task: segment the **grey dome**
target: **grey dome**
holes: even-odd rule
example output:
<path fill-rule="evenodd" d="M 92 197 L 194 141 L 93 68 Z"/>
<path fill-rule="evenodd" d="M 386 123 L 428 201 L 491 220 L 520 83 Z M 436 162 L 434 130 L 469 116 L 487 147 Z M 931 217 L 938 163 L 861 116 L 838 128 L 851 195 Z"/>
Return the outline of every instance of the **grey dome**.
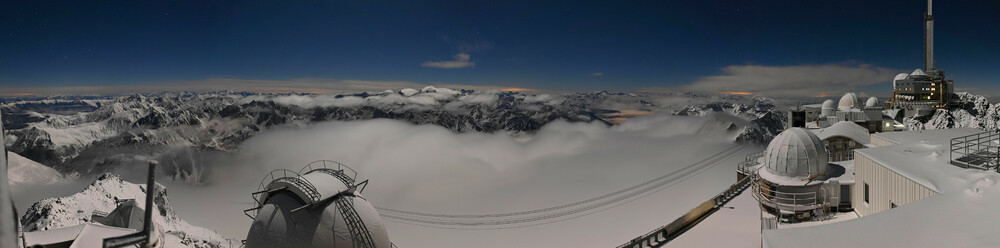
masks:
<path fill-rule="evenodd" d="M 264 178 L 270 181 L 260 195 L 254 195 L 255 199 L 261 203 L 256 211 L 245 243 L 247 248 L 270 247 L 355 247 L 388 248 L 392 246 L 386 230 L 376 209 L 352 187 L 355 183 L 353 171 L 345 171 L 343 167 L 336 169 L 328 169 L 325 164 L 322 168 L 311 167 L 303 168 L 310 170 L 300 174 L 295 172 L 278 170 Z"/>
<path fill-rule="evenodd" d="M 828 168 L 828 158 L 827 153 L 821 141 L 818 136 L 807 130 L 800 128 L 791 128 L 782 132 L 771 141 L 766 150 L 765 159 L 765 168 L 772 174 L 780 176 L 793 177 L 805 177 L 825 174 Z"/>

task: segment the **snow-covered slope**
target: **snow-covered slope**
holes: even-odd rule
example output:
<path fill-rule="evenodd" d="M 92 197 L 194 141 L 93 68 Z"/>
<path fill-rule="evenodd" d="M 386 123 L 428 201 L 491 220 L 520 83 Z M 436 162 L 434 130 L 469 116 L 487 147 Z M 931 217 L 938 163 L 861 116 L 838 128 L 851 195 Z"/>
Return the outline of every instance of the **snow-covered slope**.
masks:
<path fill-rule="evenodd" d="M 25 232 L 47 230 L 92 222 L 92 214 L 96 211 L 108 213 L 115 209 L 118 200 L 135 199 L 141 202 L 145 199 L 146 191 L 145 186 L 126 182 L 120 176 L 113 174 L 104 174 L 82 191 L 71 196 L 45 199 L 32 205 L 20 219 Z M 166 247 L 221 247 L 228 246 L 231 241 L 213 231 L 204 228 L 191 225 L 179 217 L 173 210 L 169 202 L 165 188 L 161 185 L 157 184 L 154 197 L 154 205 L 155 209 L 153 217 L 156 229 L 164 233 Z"/>
<path fill-rule="evenodd" d="M 8 164 L 8 177 L 9 183 L 13 185 L 29 183 L 36 184 L 49 184 L 58 182 L 66 178 L 63 175 L 54 169 L 31 160 L 12 152 L 7 152 Z"/>

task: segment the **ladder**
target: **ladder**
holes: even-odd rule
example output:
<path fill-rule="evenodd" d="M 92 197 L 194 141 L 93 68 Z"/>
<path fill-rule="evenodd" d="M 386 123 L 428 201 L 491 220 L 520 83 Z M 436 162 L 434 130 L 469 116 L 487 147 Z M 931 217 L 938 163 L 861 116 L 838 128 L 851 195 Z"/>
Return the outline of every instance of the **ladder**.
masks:
<path fill-rule="evenodd" d="M 356 210 L 350 196 L 342 195 L 334 201 L 336 205 L 347 225 L 352 236 L 353 242 L 355 248 L 377 248 L 367 228 L 361 219 Z"/>

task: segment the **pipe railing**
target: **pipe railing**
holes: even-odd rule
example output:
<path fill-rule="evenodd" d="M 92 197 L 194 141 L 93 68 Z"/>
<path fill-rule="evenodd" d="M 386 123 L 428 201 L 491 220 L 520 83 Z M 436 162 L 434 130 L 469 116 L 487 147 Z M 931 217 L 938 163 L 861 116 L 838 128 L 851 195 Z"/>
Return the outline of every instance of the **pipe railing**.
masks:
<path fill-rule="evenodd" d="M 950 150 L 949 157 L 951 164 L 963 168 L 973 168 L 987 170 L 991 168 L 1000 172 L 1000 133 L 993 131 L 988 131 L 964 136 L 951 139 L 949 145 Z"/>
<path fill-rule="evenodd" d="M 319 160 L 310 163 L 303 167 L 298 173 L 303 175 L 307 174 L 312 171 L 319 169 L 332 169 L 341 171 L 348 176 L 353 180 L 357 180 L 357 172 L 351 168 L 339 162 L 328 160 Z"/>
<path fill-rule="evenodd" d="M 767 206 L 773 207 L 780 212 L 782 210 L 796 212 L 810 210 L 822 207 L 822 201 L 819 200 L 823 198 L 817 196 L 817 192 L 784 192 L 766 188 L 763 185 L 759 180 L 757 184 L 753 187 L 753 191 L 759 202 Z"/>
<path fill-rule="evenodd" d="M 745 157 L 745 160 L 738 163 L 737 168 L 738 171 L 747 175 L 753 173 L 752 168 L 760 164 L 757 160 L 764 156 L 764 151 L 760 152 L 749 154 Z"/>

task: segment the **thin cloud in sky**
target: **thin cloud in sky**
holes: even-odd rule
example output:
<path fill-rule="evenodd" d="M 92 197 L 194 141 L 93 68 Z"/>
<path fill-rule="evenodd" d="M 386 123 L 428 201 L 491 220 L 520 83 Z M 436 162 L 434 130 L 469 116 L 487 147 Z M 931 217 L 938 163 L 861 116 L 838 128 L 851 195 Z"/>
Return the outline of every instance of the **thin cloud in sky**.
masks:
<path fill-rule="evenodd" d="M 643 91 L 679 91 L 703 93 L 736 93 L 759 94 L 773 96 L 819 96 L 835 94 L 881 83 L 890 83 L 892 79 L 900 70 L 874 66 L 865 64 L 854 65 L 832 64 L 822 65 L 767 66 L 763 65 L 732 65 L 722 68 L 723 75 L 718 75 L 702 77 L 690 84 L 677 87 L 660 87 L 644 88 Z"/>
<path fill-rule="evenodd" d="M 594 77 L 599 77 L 604 75 L 604 73 L 600 72 L 597 72 L 589 74 Z"/>
<path fill-rule="evenodd" d="M 464 52 L 454 55 L 454 60 L 448 61 L 427 61 L 422 63 L 421 66 L 426 67 L 446 69 L 453 69 L 470 67 L 474 67 L 475 63 L 470 60 L 470 55 Z"/>
<path fill-rule="evenodd" d="M 500 89 L 511 89 L 511 86 L 489 85 L 474 85 L 452 84 L 438 82 L 422 83 L 410 81 L 343 80 L 322 78 L 311 78 L 280 80 L 246 79 L 226 78 L 211 78 L 202 80 L 146 83 L 127 85 L 95 85 L 48 87 L 8 87 L 0 86 L 0 96 L 24 96 L 61 95 L 107 95 L 162 92 L 167 91 L 180 91 L 203 92 L 227 90 L 236 92 L 243 91 L 266 93 L 300 93 L 327 94 L 361 92 L 374 92 L 388 90 L 397 90 L 405 88 L 414 88 L 418 89 L 430 86 L 481 91 Z"/>

